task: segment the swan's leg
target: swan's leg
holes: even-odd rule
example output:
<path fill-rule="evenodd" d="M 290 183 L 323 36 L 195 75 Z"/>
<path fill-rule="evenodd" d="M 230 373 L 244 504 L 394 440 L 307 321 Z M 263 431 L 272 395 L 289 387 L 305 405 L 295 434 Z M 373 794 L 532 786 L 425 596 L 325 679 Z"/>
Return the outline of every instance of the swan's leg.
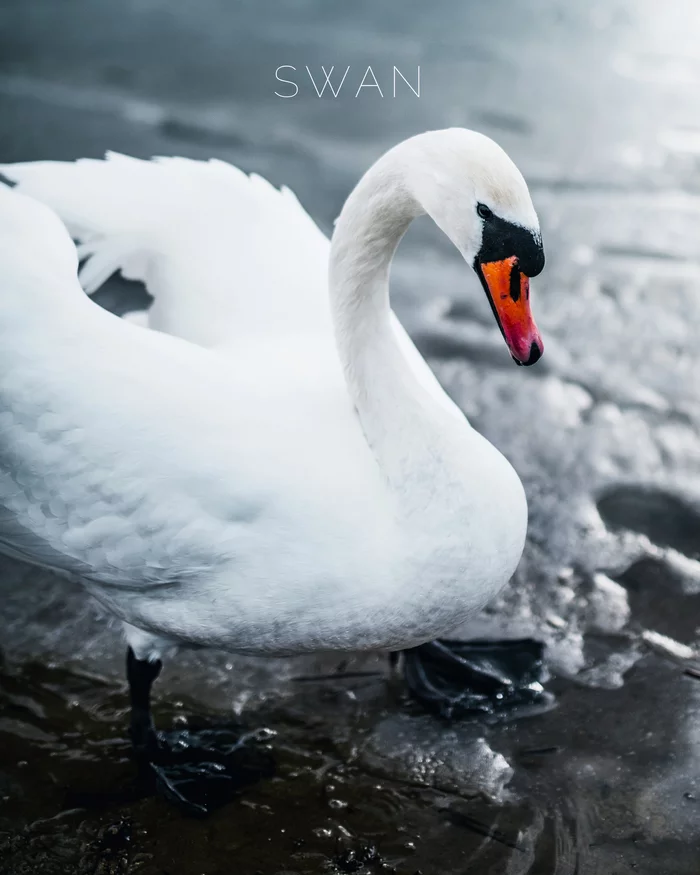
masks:
<path fill-rule="evenodd" d="M 123 630 L 128 645 L 126 666 L 131 705 L 131 736 L 135 754 L 140 761 L 158 748 L 158 740 L 153 721 L 150 702 L 152 685 L 161 672 L 164 658 L 173 655 L 177 650 L 177 644 L 169 640 L 124 623 Z"/>
<path fill-rule="evenodd" d="M 466 642 L 438 640 L 404 651 L 404 674 L 409 691 L 423 706 L 445 718 L 457 718 L 472 715 L 516 717 L 529 715 L 551 707 L 553 697 L 544 691 L 542 684 L 546 679 L 543 657 L 544 644 L 530 639 Z"/>
<path fill-rule="evenodd" d="M 131 707 L 130 733 L 135 756 L 139 763 L 147 762 L 149 757 L 158 749 L 158 741 L 151 712 L 150 699 L 152 685 L 161 672 L 162 664 L 161 660 L 138 659 L 129 645 L 127 652 L 127 676 L 129 687 Z"/>
<path fill-rule="evenodd" d="M 196 729 L 185 728 L 156 732 L 150 702 L 152 685 L 162 669 L 162 657 L 177 650 L 177 644 L 124 624 L 128 644 L 127 671 L 131 703 L 131 736 L 135 758 L 141 775 L 150 784 L 155 783 L 155 789 L 190 814 L 202 816 L 228 802 L 246 785 L 273 773 L 273 765 L 269 752 L 257 746 L 258 738 L 253 734 L 242 734 L 240 728 L 228 725 Z"/>

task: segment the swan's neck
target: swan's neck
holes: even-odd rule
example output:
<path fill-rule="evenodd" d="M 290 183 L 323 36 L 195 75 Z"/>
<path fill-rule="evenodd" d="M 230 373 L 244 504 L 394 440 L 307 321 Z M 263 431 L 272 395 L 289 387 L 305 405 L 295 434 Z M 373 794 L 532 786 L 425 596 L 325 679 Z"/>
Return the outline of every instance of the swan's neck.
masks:
<path fill-rule="evenodd" d="M 449 468 L 457 437 L 468 440 L 469 426 L 439 394 L 424 387 L 410 365 L 400 345 L 392 320 L 389 299 L 389 269 L 396 248 L 412 219 L 424 212 L 404 185 L 402 168 L 393 161 L 391 151 L 368 171 L 348 199 L 336 224 L 331 245 L 329 284 L 336 341 L 349 392 L 357 410 L 366 438 L 387 478 L 398 489 L 431 472 L 431 476 L 439 476 L 438 468 Z"/>

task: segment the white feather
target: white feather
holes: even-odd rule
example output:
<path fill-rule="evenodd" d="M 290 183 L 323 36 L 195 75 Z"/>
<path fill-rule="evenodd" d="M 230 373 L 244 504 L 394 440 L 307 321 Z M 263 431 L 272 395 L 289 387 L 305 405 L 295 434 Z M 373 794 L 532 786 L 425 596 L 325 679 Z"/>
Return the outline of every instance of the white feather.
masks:
<path fill-rule="evenodd" d="M 386 304 L 384 280 L 395 245 L 419 206 L 409 187 L 430 197 L 424 164 L 442 157 L 441 173 L 452 182 L 451 196 L 462 203 L 458 226 L 440 206 L 430 210 L 468 257 L 478 235 L 472 207 L 480 185 L 501 185 L 503 203 L 523 224 L 537 222 L 521 176 L 496 145 L 465 132 L 444 131 L 408 140 L 372 167 L 346 204 L 334 234 L 328 299 L 329 243 L 291 193 L 222 163 L 160 158 L 150 163 L 111 154 L 107 161 L 45 162 L 0 168 L 23 191 L 56 209 L 87 259 L 82 277 L 89 292 L 115 270 L 145 282 L 155 301 L 149 315 L 150 332 L 103 311 L 82 294 L 75 273 L 76 251 L 61 223 L 45 206 L 1 187 L 0 233 L 0 505 L 0 549 L 76 576 L 138 634 L 151 633 L 160 653 L 168 642 L 198 643 L 246 652 L 289 653 L 319 649 L 400 648 L 442 635 L 477 610 L 505 584 L 519 560 L 525 536 L 526 507 L 521 484 L 507 461 L 471 427 L 443 391 Z"/>

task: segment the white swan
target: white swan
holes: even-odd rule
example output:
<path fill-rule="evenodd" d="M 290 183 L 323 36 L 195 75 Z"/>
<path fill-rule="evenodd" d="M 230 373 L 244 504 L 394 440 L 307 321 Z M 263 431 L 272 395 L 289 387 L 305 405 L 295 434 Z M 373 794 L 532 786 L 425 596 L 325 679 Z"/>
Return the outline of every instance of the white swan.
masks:
<path fill-rule="evenodd" d="M 505 458 L 471 426 L 441 388 L 389 308 L 388 275 L 393 252 L 412 219 L 427 211 L 479 274 L 512 355 L 519 364 L 533 364 L 543 348 L 530 312 L 529 281 L 545 264 L 538 222 L 524 179 L 510 159 L 492 140 L 471 131 L 453 129 L 414 136 L 386 153 L 364 176 L 343 207 L 330 244 L 291 194 L 221 162 L 111 160 L 9 165 L 0 170 L 33 199 L 0 186 L 0 503 L 0 549 L 11 555 L 73 575 L 123 621 L 129 648 L 136 741 L 151 733 L 147 693 L 164 657 L 182 645 L 209 646 L 250 654 L 294 654 L 317 650 L 407 649 L 443 635 L 480 609 L 509 581 L 524 548 L 528 508 L 519 478 Z M 77 281 L 75 247 L 57 216 L 34 198 L 56 210 L 89 257 L 82 279 L 91 291 L 116 269 L 144 281 L 155 298 L 147 331 L 114 317 L 88 300 Z M 455 658 L 481 678 L 500 681 L 499 669 L 477 664 L 462 653 Z M 417 686 L 429 698 L 441 698 L 425 664 L 419 663 Z"/>

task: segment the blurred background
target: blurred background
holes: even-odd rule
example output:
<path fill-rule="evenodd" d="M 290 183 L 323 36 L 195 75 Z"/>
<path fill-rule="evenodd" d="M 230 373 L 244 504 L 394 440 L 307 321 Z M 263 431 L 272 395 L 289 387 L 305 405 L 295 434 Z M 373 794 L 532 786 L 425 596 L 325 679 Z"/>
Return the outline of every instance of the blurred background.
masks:
<path fill-rule="evenodd" d="M 0 783 L 0 872 L 285 875 L 325 872 L 480 875 L 697 875 L 700 853 L 700 680 L 686 658 L 700 646 L 700 391 L 696 335 L 700 326 L 700 11 L 695 0 L 438 0 L 403 3 L 239 0 L 0 0 L 0 162 L 101 156 L 108 148 L 143 157 L 174 154 L 220 158 L 289 186 L 327 233 L 355 181 L 386 148 L 421 130 L 457 125 L 480 129 L 502 144 L 524 172 L 540 216 L 548 265 L 533 284 L 533 307 L 546 344 L 545 358 L 534 369 L 514 369 L 477 281 L 428 222 L 417 222 L 402 245 L 394 273 L 394 306 L 445 386 L 471 419 L 512 461 L 526 484 L 532 518 L 526 555 L 508 592 L 463 634 L 535 635 L 546 640 L 558 709 L 513 725 L 441 724 L 409 707 L 377 658 L 351 659 L 341 678 L 332 659 L 262 661 L 215 654 L 174 660 L 158 686 L 161 724 L 206 710 L 274 729 L 278 775 L 203 823 L 188 821 L 156 799 L 131 799 L 112 792 L 130 781 L 121 644 L 116 628 L 67 583 L 3 559 L 0 571 Z M 96 298 L 119 313 L 147 303 L 143 290 L 115 279 Z M 339 97 L 318 96 L 305 68 L 322 84 L 324 64 L 336 86 L 349 66 Z M 296 66 L 297 96 L 274 76 L 281 65 Z M 393 67 L 415 87 L 420 66 L 420 98 L 400 79 L 393 97 Z M 381 89 L 358 88 L 369 65 Z"/>

